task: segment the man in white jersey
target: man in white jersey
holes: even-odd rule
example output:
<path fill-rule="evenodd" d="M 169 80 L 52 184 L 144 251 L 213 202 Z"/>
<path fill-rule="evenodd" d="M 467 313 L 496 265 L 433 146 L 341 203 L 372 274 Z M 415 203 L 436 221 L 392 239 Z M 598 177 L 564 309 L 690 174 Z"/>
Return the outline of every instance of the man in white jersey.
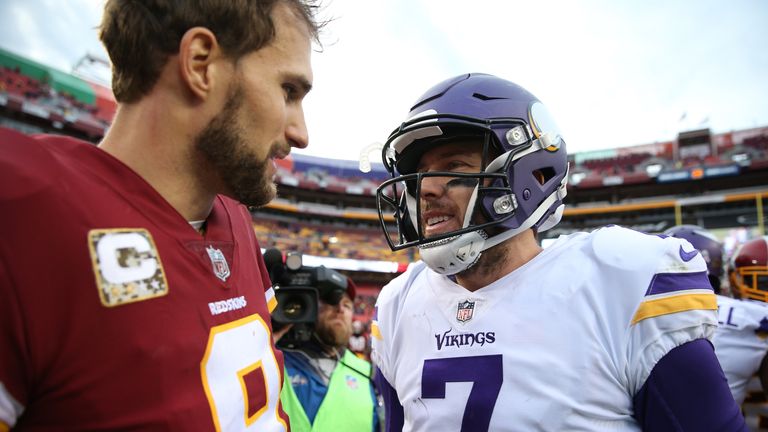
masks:
<path fill-rule="evenodd" d="M 755 430 L 768 430 L 768 329 L 768 259 L 768 237 L 763 236 L 752 240 L 739 247 L 732 256 L 728 265 L 728 276 L 732 292 L 737 299 L 726 299 L 720 302 L 720 324 L 713 340 L 718 357 L 725 372 L 736 401 L 742 404 L 742 409 L 746 417 L 747 424 Z"/>
<path fill-rule="evenodd" d="M 757 374 L 762 382 L 768 382 L 768 303 L 768 244 L 764 236 L 743 244 L 733 255 L 729 267 L 729 280 L 731 284 L 731 290 L 738 298 L 717 295 L 719 316 L 718 327 L 712 340 L 715 347 L 716 354 L 726 376 L 735 401 L 740 405 L 745 401 L 749 381 Z M 665 231 L 666 235 L 688 240 L 702 255 L 706 262 L 714 291 L 719 291 L 719 276 L 722 272 L 722 244 L 710 233 L 698 226 L 680 225 Z"/>
<path fill-rule="evenodd" d="M 756 374 L 759 376 L 764 393 L 768 396 L 768 327 L 768 237 L 763 236 L 742 244 L 730 259 L 728 273 L 731 289 L 736 299 L 725 298 L 717 300 L 720 305 L 720 324 L 713 340 L 719 358 L 728 379 L 736 401 L 740 403 L 744 400 L 749 379 Z"/>
<path fill-rule="evenodd" d="M 543 104 L 526 90 L 510 82 L 486 74 L 468 74 L 445 80 L 426 92 L 411 109 L 408 120 L 391 134 L 381 154 L 392 177 L 377 189 L 382 227 L 393 251 L 417 245 L 422 258 L 380 292 L 373 326 L 373 359 L 378 368 L 377 378 L 386 404 L 387 430 L 429 431 L 706 430 L 744 430 L 744 420 L 734 402 L 709 340 L 717 325 L 716 302 L 701 255 L 686 241 L 643 234 L 615 226 L 563 237 L 543 251 L 534 235 L 556 225 L 562 213 L 568 172 L 565 142 Z"/>

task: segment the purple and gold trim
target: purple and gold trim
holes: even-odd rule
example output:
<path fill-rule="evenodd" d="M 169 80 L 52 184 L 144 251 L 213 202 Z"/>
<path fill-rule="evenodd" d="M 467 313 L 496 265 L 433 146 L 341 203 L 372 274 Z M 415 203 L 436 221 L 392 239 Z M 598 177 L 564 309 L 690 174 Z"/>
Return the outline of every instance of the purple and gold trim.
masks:
<path fill-rule="evenodd" d="M 717 310 L 717 302 L 716 297 L 709 288 L 709 290 L 690 290 L 670 295 L 665 295 L 647 299 L 641 303 L 632 320 L 633 325 L 643 320 L 659 316 L 692 310 Z"/>
<path fill-rule="evenodd" d="M 712 291 L 711 284 L 708 278 L 706 270 L 701 272 L 683 273 L 661 273 L 654 275 L 652 280 L 645 295 L 649 296 L 661 294 L 667 294 L 695 289 L 709 290 Z"/>

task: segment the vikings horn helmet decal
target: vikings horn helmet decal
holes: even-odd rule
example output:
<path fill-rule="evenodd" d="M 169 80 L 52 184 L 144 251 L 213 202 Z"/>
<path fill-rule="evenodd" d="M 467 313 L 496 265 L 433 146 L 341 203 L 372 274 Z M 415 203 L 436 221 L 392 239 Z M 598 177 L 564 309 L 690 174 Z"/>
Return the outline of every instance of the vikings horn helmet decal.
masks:
<path fill-rule="evenodd" d="M 546 108 L 535 96 L 514 83 L 487 74 L 465 74 L 441 82 L 425 93 L 411 109 L 407 120 L 390 135 L 382 150 L 383 161 L 392 178 L 383 183 L 377 190 L 377 203 L 381 225 L 391 248 L 395 250 L 417 246 L 425 263 L 436 272 L 449 275 L 463 271 L 476 263 L 482 252 L 530 228 L 542 232 L 557 224 L 562 216 L 568 170 L 565 142 Z M 453 178 L 446 183 L 472 189 L 461 229 L 427 237 L 422 223 L 421 192 L 422 180 L 429 177 Z M 456 137 L 461 137 L 482 143 L 482 167 L 479 172 L 461 173 L 444 171 L 424 173 L 416 172 L 422 153 Z M 394 225 L 386 221 L 394 216 Z"/>
<path fill-rule="evenodd" d="M 723 245 L 714 235 L 698 225 L 677 225 L 666 230 L 664 234 L 668 236 L 685 239 L 690 242 L 693 247 L 701 253 L 707 265 L 709 280 L 716 294 L 720 294 L 721 279 L 723 272 Z"/>

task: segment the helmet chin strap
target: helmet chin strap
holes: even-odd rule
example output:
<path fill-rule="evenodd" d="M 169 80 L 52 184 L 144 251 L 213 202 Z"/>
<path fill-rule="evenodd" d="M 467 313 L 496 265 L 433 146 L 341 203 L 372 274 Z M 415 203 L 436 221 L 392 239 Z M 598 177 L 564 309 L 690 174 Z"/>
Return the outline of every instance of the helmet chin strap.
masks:
<path fill-rule="evenodd" d="M 519 227 L 507 230 L 489 238 L 485 231 L 481 230 L 471 232 L 425 244 L 419 247 L 422 260 L 435 272 L 445 275 L 452 275 L 465 270 L 476 264 L 484 251 L 509 239 L 534 226 L 550 208 L 554 203 L 565 198 L 567 191 L 568 167 L 566 173 L 557 189 L 551 193 Z M 560 221 L 565 206 L 561 203 L 556 209 L 539 227 L 539 232 L 545 231 L 555 226 Z M 468 227 L 477 199 L 479 184 L 474 189 L 469 201 L 464 217 L 462 229 Z M 417 200 L 405 191 L 409 215 L 414 226 L 419 227 L 416 212 Z M 497 169 L 508 156 L 508 152 L 494 159 L 489 166 L 490 170 Z M 516 159 L 524 155 L 541 149 L 540 144 L 537 139 L 535 145 L 523 152 L 512 157 Z"/>
<path fill-rule="evenodd" d="M 424 244 L 419 247 L 422 260 L 435 272 L 446 275 L 452 275 L 472 266 L 479 259 L 482 246 L 487 234 L 481 230 L 476 231 Z M 477 200 L 479 185 L 473 188 L 472 196 L 470 196 L 463 220 L 462 229 L 468 227 Z M 416 199 L 408 193 L 406 197 L 412 222 L 416 223 L 416 212 L 412 210 L 416 205 Z"/>
<path fill-rule="evenodd" d="M 568 172 L 566 169 L 566 174 L 557 189 L 550 194 L 536 209 L 518 228 L 505 231 L 488 239 L 483 250 L 493 247 L 510 238 L 532 227 L 557 200 L 563 201 L 567 194 L 567 184 Z M 560 204 L 556 209 L 539 227 L 538 231 L 543 232 L 555 226 L 561 219 L 564 209 L 564 204 Z"/>
<path fill-rule="evenodd" d="M 501 243 L 532 227 L 544 214 L 556 200 L 564 198 L 565 194 L 565 185 L 563 184 L 546 198 L 528 218 L 517 228 L 505 231 L 486 240 L 484 250 L 488 249 Z M 560 204 L 556 210 L 540 227 L 539 231 L 542 232 L 556 225 L 562 216 L 564 205 Z"/>
<path fill-rule="evenodd" d="M 420 254 L 423 261 L 434 271 L 443 275 L 453 275 L 469 268 L 477 262 L 480 257 L 482 251 L 486 236 L 483 231 L 480 230 L 447 239 L 445 243 L 435 242 L 440 244 L 435 246 L 425 245 L 419 246 Z"/>
<path fill-rule="evenodd" d="M 460 235 L 430 244 L 426 244 L 419 247 L 422 260 L 435 272 L 445 275 L 452 275 L 468 269 L 478 262 L 482 252 L 507 240 L 532 227 L 558 199 L 562 200 L 566 193 L 565 179 L 558 188 L 544 200 L 530 216 L 517 228 L 508 230 L 488 238 L 484 231 L 480 230 Z M 564 208 L 562 203 L 541 227 L 540 232 L 552 227 L 558 223 Z M 465 217 L 465 228 L 468 224 L 471 210 L 474 206 L 470 206 Z M 473 205 L 476 196 L 474 192 L 471 202 Z"/>

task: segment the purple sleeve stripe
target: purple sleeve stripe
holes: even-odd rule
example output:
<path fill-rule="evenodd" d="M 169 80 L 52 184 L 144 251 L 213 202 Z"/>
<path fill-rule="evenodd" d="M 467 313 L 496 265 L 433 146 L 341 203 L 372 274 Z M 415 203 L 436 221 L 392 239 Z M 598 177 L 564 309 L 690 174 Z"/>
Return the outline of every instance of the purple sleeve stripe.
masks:
<path fill-rule="evenodd" d="M 706 271 L 701 272 L 687 273 L 659 273 L 654 276 L 645 295 L 651 295 L 671 293 L 671 292 L 695 289 L 705 289 L 712 290 Z"/>

